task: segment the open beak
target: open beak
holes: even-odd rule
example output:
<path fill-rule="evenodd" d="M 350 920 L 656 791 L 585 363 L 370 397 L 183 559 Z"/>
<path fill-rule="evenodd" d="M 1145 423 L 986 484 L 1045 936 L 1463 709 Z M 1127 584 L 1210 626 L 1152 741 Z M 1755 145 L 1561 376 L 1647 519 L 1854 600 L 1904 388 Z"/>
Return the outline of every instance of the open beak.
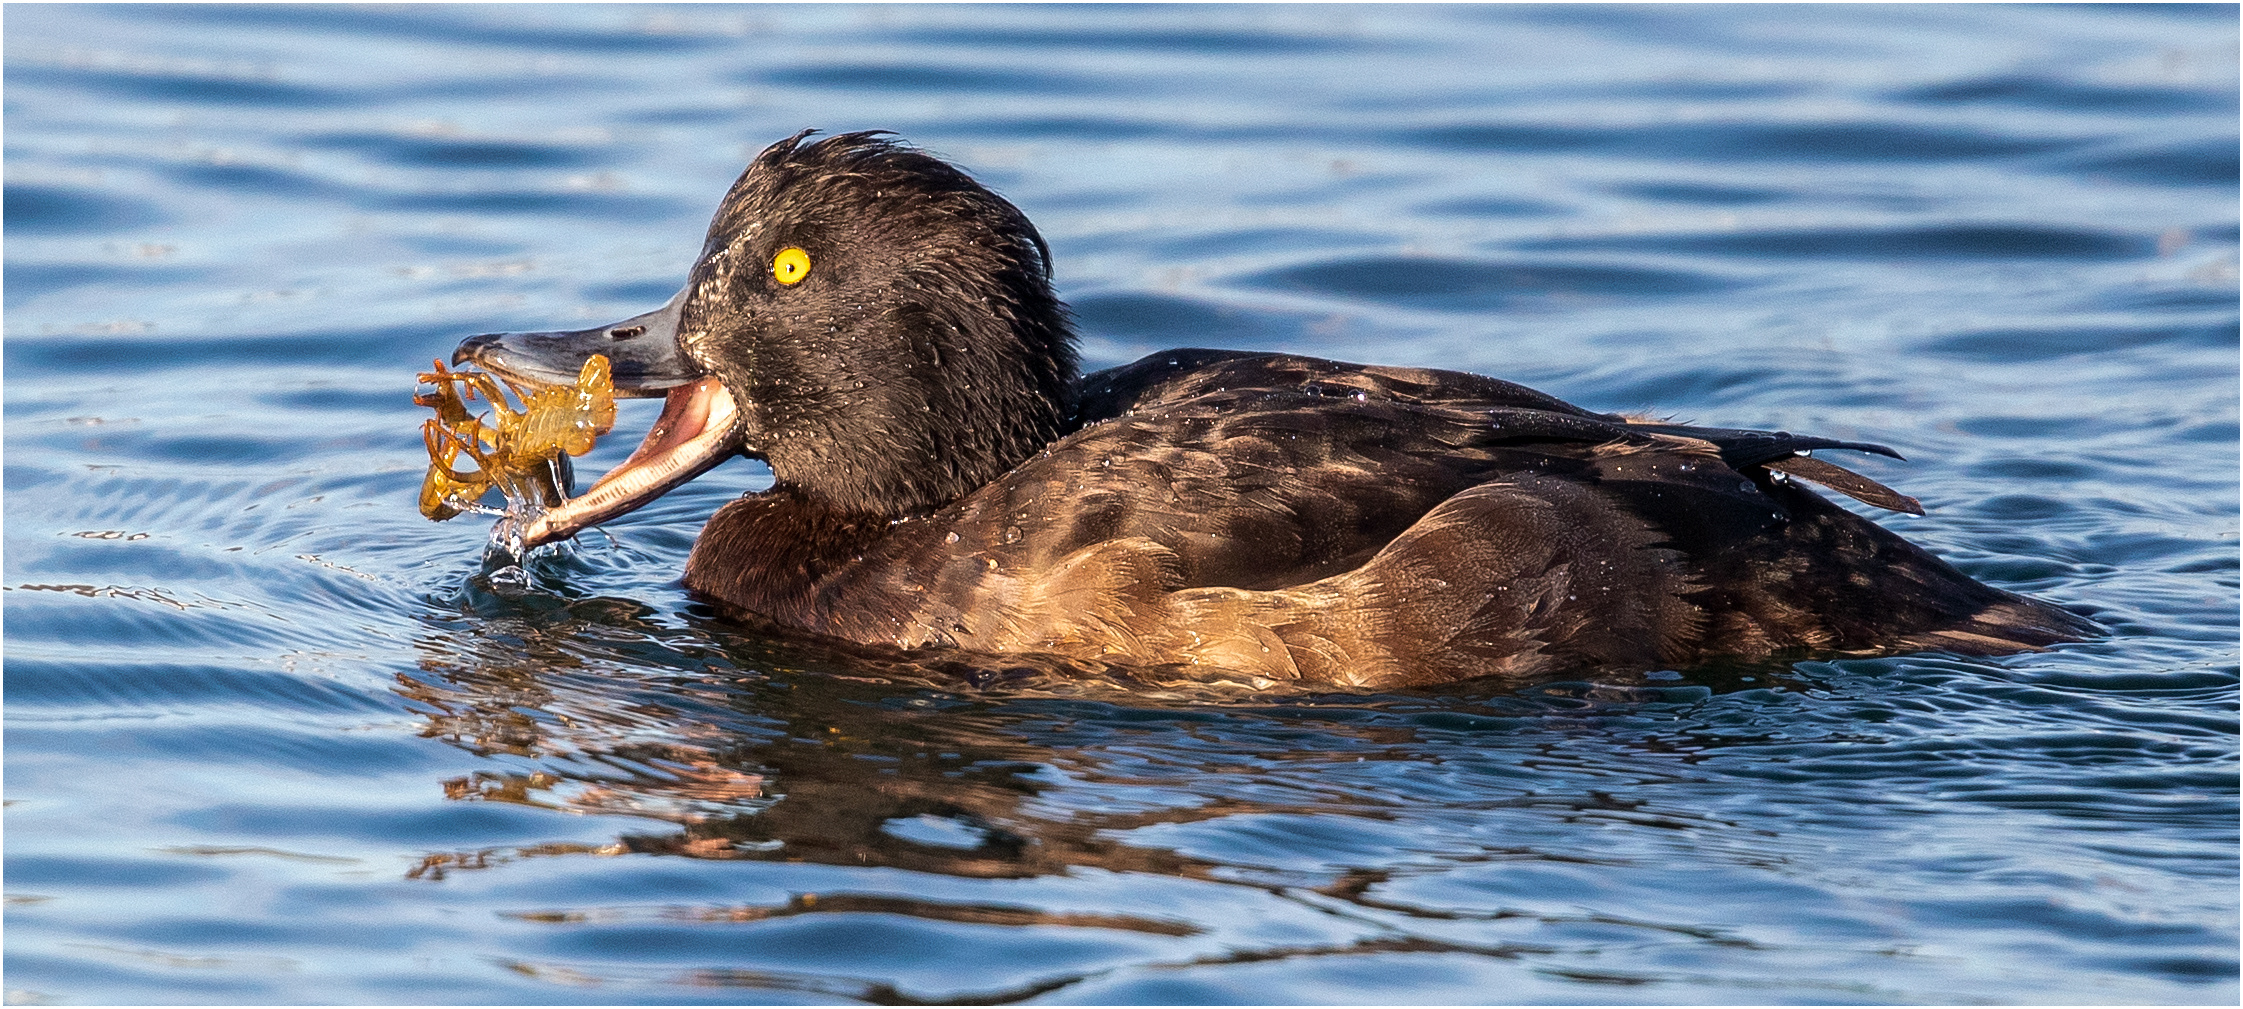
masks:
<path fill-rule="evenodd" d="M 706 471 L 743 449 L 738 405 L 719 380 L 706 374 L 678 348 L 677 327 L 686 292 L 682 291 L 663 308 L 607 326 L 578 331 L 482 334 L 465 339 L 451 357 L 454 365 L 471 364 L 521 385 L 572 386 L 584 362 L 596 353 L 609 357 L 616 396 L 638 398 L 664 397 L 663 412 L 633 455 L 582 494 L 540 514 L 523 529 L 523 548 L 564 539 L 636 509 Z"/>

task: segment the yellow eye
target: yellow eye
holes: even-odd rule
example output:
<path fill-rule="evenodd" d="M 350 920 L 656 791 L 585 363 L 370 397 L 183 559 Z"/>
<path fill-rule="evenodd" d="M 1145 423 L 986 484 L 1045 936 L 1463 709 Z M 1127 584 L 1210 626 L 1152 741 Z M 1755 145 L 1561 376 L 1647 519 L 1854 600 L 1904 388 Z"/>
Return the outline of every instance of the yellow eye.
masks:
<path fill-rule="evenodd" d="M 778 252 L 772 261 L 771 268 L 774 278 L 784 285 L 793 285 L 806 278 L 811 267 L 811 259 L 805 251 L 797 247 L 789 247 Z"/>

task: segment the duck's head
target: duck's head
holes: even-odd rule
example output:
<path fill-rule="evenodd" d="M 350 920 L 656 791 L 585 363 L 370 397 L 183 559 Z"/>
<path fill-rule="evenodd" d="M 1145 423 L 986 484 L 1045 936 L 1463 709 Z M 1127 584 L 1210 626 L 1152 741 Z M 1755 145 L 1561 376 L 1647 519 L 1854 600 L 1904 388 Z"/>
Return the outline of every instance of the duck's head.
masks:
<path fill-rule="evenodd" d="M 466 339 L 452 357 L 520 382 L 567 385 L 593 353 L 609 356 L 618 396 L 666 397 L 662 415 L 636 452 L 583 495 L 543 515 L 526 529 L 527 546 L 561 539 L 635 509 L 737 453 L 767 460 L 777 482 L 844 512 L 899 517 L 940 506 L 992 480 L 1058 437 L 1076 367 L 1073 330 L 1050 285 L 1048 248 L 1024 214 L 953 166 L 877 133 L 850 133 L 804 144 L 808 131 L 763 150 L 725 195 L 685 287 L 661 309 L 614 324 L 575 332 L 485 334 Z"/>

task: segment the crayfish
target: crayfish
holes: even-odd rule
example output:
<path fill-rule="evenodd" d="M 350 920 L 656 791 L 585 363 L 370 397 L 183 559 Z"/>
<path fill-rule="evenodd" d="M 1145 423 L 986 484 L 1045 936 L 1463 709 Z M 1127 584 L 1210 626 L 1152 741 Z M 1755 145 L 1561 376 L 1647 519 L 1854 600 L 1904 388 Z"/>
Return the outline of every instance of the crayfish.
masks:
<path fill-rule="evenodd" d="M 430 462 L 421 490 L 419 508 L 426 518 L 439 522 L 468 511 L 495 513 L 480 502 L 494 487 L 506 497 L 505 516 L 519 518 L 561 504 L 571 488 L 571 468 L 565 456 L 582 456 L 612 427 L 616 417 L 609 359 L 596 355 L 586 361 L 574 386 L 528 387 L 507 381 L 521 405 L 517 409 L 492 374 L 447 370 L 441 361 L 433 362 L 435 371 L 418 375 L 420 383 L 435 386 L 432 392 L 416 392 L 414 403 L 436 410 L 437 416 L 424 422 L 423 431 Z M 471 416 L 466 403 L 479 395 L 492 406 L 488 415 Z M 472 470 L 458 468 L 462 457 L 474 464 Z"/>

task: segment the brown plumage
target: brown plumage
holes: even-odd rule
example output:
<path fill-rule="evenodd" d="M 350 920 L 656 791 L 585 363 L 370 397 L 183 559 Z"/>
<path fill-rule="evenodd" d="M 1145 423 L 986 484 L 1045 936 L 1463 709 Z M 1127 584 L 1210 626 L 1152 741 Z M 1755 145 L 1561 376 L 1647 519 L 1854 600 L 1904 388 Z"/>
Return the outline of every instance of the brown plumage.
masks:
<path fill-rule="evenodd" d="M 617 475 L 550 517 L 532 540 L 551 540 L 624 512 L 736 451 L 768 459 L 776 485 L 722 507 L 700 534 L 684 577 L 688 588 L 741 617 L 866 644 L 1051 655 L 1136 667 L 1191 667 L 1255 681 L 1367 687 L 1679 666 L 1721 657 L 1946 650 L 1987 655 L 2078 639 L 2094 626 L 2063 610 L 1986 586 L 1799 484 L 1806 479 L 1881 507 L 1920 512 L 1914 500 L 1806 453 L 1818 449 L 1891 450 L 1785 433 L 1687 427 L 1590 412 L 1514 384 L 1468 374 L 1206 350 L 1175 350 L 1074 381 L 1070 327 L 1050 291 L 1043 243 L 1022 215 L 939 160 L 862 133 L 802 146 L 799 137 L 765 151 L 727 198 L 688 288 L 664 311 L 593 333 L 613 343 L 655 339 L 635 388 L 670 400 L 631 468 L 661 471 L 650 492 Z M 473 337 L 457 355 L 522 378 L 574 368 L 585 333 Z M 758 268 L 788 249 L 808 250 L 810 279 L 784 284 Z"/>

